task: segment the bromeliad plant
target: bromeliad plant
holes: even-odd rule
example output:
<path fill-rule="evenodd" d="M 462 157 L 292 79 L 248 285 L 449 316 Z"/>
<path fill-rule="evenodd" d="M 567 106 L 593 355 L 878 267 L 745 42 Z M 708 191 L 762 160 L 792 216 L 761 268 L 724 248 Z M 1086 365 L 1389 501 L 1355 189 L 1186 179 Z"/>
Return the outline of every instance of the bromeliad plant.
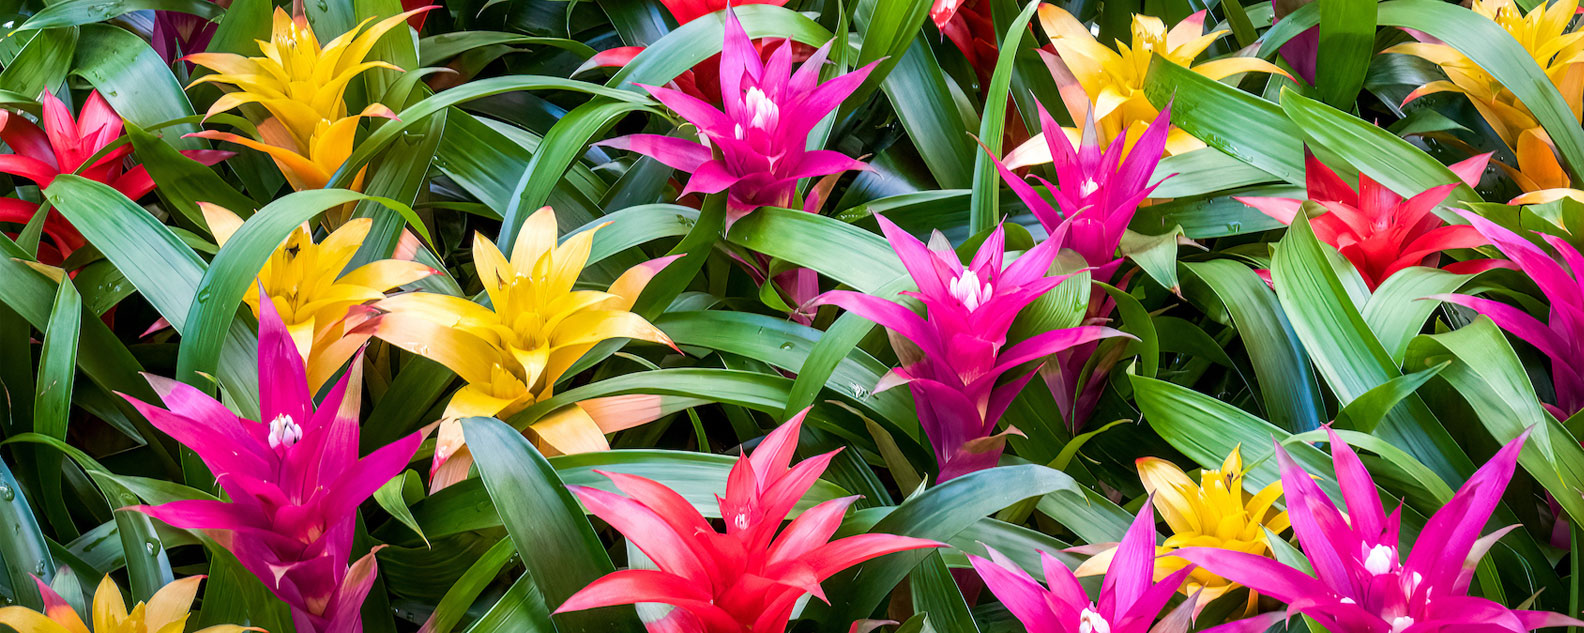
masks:
<path fill-rule="evenodd" d="M 1198 594 L 1180 604 L 1158 625 L 1155 620 L 1194 570 L 1193 565 L 1183 566 L 1157 581 L 1155 515 L 1149 503 L 1145 505 L 1130 526 L 1106 569 L 1098 600 L 1093 602 L 1073 571 L 1048 552 L 1039 552 L 1046 582 L 1044 588 L 1014 562 L 992 548 L 988 548 L 990 560 L 969 554 L 969 560 L 986 585 L 1030 633 L 1056 633 L 1066 631 L 1133 633 L 1184 633 L 1187 629 Z"/>
<path fill-rule="evenodd" d="M 708 633 L 784 631 L 799 599 L 808 594 L 829 602 L 819 584 L 838 572 L 876 557 L 898 552 L 943 546 L 930 540 L 887 534 L 859 534 L 830 541 L 855 497 L 831 499 L 806 510 L 781 529 L 790 512 L 830 464 L 837 452 L 822 454 L 792 465 L 806 409 L 767 435 L 754 451 L 737 458 L 728 476 L 724 496 L 716 497 L 725 532 L 717 531 L 684 497 L 662 484 L 639 476 L 602 472 L 625 496 L 592 487 L 575 486 L 571 488 L 590 512 L 624 534 L 658 569 L 629 569 L 606 575 L 578 592 L 557 608 L 557 613 L 649 601 L 674 607 L 661 621 L 649 622 L 649 630 Z"/>
<path fill-rule="evenodd" d="M 938 233 L 927 247 L 882 216 L 875 217 L 918 289 L 904 293 L 925 305 L 925 318 L 900 303 L 849 291 L 832 291 L 818 301 L 837 305 L 884 326 L 902 340 L 895 342 L 904 365 L 887 374 L 875 391 L 906 383 L 912 392 L 921 424 L 935 454 L 941 481 L 995 466 L 1004 450 L 1005 436 L 995 432 L 1005 410 L 1037 371 L 1024 366 L 1075 346 L 1106 337 L 1126 335 L 1106 327 L 1086 326 L 1054 330 L 1008 345 L 1009 329 L 1021 310 L 1068 279 L 1068 275 L 1046 276 L 1057 253 L 1058 240 L 1048 240 L 1007 264 L 1004 231 L 999 227 L 992 232 L 966 267 Z M 1011 372 L 1011 379 L 998 385 L 1001 378 Z"/>
<path fill-rule="evenodd" d="M 399 295 L 373 303 L 355 334 L 372 335 L 446 366 L 468 383 L 451 397 L 440 422 L 434 459 L 432 487 L 440 489 L 465 477 L 472 462 L 458 423 L 461 418 L 479 416 L 507 418 L 554 395 L 557 383 L 578 359 L 604 341 L 625 338 L 643 340 L 674 347 L 669 336 L 631 310 L 643 288 L 675 257 L 654 259 L 627 270 L 605 291 L 573 289 L 587 262 L 598 227 L 571 236 L 558 246 L 555 211 L 546 206 L 527 219 L 507 258 L 487 237 L 475 235 L 473 257 L 490 302 L 488 307 L 458 297 L 424 292 Z M 575 453 L 608 449 L 604 435 L 647 420 L 593 418 L 589 410 L 574 404 L 530 426 L 546 452 Z"/>
<path fill-rule="evenodd" d="M 362 373 L 356 361 L 321 403 L 315 404 L 302 357 L 271 299 L 260 291 L 259 377 L 262 417 L 257 421 L 240 418 L 208 395 L 186 384 L 152 375 L 147 378 L 168 409 L 153 406 L 130 396 L 124 397 L 155 426 L 192 449 L 215 476 L 215 482 L 231 500 L 195 499 L 131 508 L 176 527 L 205 531 L 292 609 L 293 622 L 300 633 L 354 633 L 362 630 L 362 605 L 375 580 L 378 565 L 372 550 L 348 566 L 353 550 L 357 506 L 405 468 L 422 438 L 415 433 L 359 459 L 358 422 Z"/>
<path fill-rule="evenodd" d="M 42 128 L 13 111 L 0 110 L 0 138 L 14 153 L 0 155 L 0 172 L 29 181 L 40 189 L 47 189 L 60 174 L 72 174 L 104 183 L 133 201 L 147 196 L 157 185 L 143 165 L 127 167 L 126 160 L 133 148 L 124 142 L 122 120 L 97 90 L 88 94 L 79 116 L 74 118 L 68 106 L 52 93 L 44 92 L 39 99 L 42 105 Z M 41 226 L 51 243 L 39 251 L 39 261 L 49 264 L 59 264 L 86 243 L 81 234 L 55 210 L 47 213 Z M 38 202 L 11 197 L 0 197 L 0 223 L 27 224 L 40 211 Z M 230 157 L 234 153 L 214 150 L 182 150 L 181 155 L 205 165 L 212 165 Z"/>
<path fill-rule="evenodd" d="M 1579 443 L 1584 397 L 1584 195 L 1583 60 L 1577 1 L 1444 0 L 1151 2 L 718 0 L 599 2 L 366 0 L 83 3 L 16 0 L 0 48 L 0 613 L 0 629 L 82 633 L 633 631 L 746 633 L 963 631 L 1135 633 L 1263 629 L 1282 618 L 1339 633 L 1522 631 L 1583 616 L 1584 444 Z M 1307 475 L 1325 450 L 1341 485 Z M 1366 456 L 1340 442 L 1313 432 L 1329 421 Z"/>
<path fill-rule="evenodd" d="M 1178 550 L 1177 555 L 1286 602 L 1289 612 L 1303 613 L 1331 631 L 1403 632 L 1425 630 L 1490 630 L 1525 631 L 1554 626 L 1578 626 L 1581 621 L 1561 614 L 1508 608 L 1489 600 L 1467 595 L 1478 563 L 1513 525 L 1481 538 L 1483 530 L 1511 478 L 1528 431 L 1508 443 L 1482 467 L 1427 521 L 1407 557 L 1400 555 L 1401 507 L 1386 516 L 1374 481 L 1350 446 L 1328 428 L 1337 482 L 1348 511 L 1345 515 L 1279 444 L 1276 449 L 1295 534 L 1313 571 L 1309 574 L 1263 557 L 1223 549 L 1197 548 Z M 1228 623 L 1223 630 L 1264 630 L 1266 621 Z"/>

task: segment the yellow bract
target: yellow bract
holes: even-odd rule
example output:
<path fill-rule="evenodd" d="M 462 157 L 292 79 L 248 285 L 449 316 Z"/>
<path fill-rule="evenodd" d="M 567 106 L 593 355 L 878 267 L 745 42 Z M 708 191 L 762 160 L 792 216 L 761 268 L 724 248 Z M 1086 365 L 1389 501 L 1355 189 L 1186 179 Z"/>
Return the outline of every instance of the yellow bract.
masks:
<path fill-rule="evenodd" d="M 1528 108 L 1496 78 L 1449 45 L 1415 42 L 1397 45 L 1384 51 L 1416 56 L 1438 65 L 1447 76 L 1447 80 L 1431 82 L 1411 92 L 1405 103 L 1422 96 L 1439 92 L 1456 92 L 1466 96 L 1485 120 L 1517 156 L 1519 165 L 1507 168 L 1523 191 L 1536 193 L 1568 188 L 1571 184 L 1557 161 L 1551 143 Z M 1569 26 L 1578 8 L 1578 0 L 1566 0 L 1540 5 L 1526 14 L 1511 0 L 1474 0 L 1473 10 L 1501 26 L 1526 50 L 1563 96 L 1577 122 L 1584 108 L 1584 55 L 1584 31 L 1570 31 Z"/>
<path fill-rule="evenodd" d="M 237 89 L 224 95 L 209 108 L 208 117 L 252 102 L 264 108 L 271 116 L 258 125 L 258 140 L 214 131 L 200 132 L 194 136 L 235 143 L 269 154 L 295 190 L 322 189 L 351 153 L 360 117 L 395 118 L 393 113 L 378 102 L 349 117 L 344 96 L 349 82 L 363 72 L 375 68 L 400 69 L 384 61 L 363 61 L 379 38 L 424 8 L 384 19 L 366 29 L 369 19 L 322 47 L 304 16 L 290 17 L 282 8 L 276 8 L 271 41 L 258 41 L 262 57 L 248 57 L 226 53 L 197 53 L 186 58 L 215 72 L 192 82 L 226 84 Z M 356 191 L 361 186 L 361 172 L 350 186 Z"/>
<path fill-rule="evenodd" d="M 120 590 L 108 574 L 100 583 L 95 593 L 92 608 L 93 633 L 183 633 L 202 576 L 195 576 L 173 582 L 163 587 L 146 603 L 138 603 L 128 612 Z M 44 614 L 18 606 L 0 608 L 0 623 L 23 633 L 89 633 L 89 628 L 72 608 L 46 587 L 41 587 L 46 606 Z M 243 631 L 261 631 L 261 629 L 229 625 L 218 625 L 205 628 L 195 633 L 239 633 Z"/>
<path fill-rule="evenodd" d="M 1140 458 L 1136 463 L 1144 487 L 1153 497 L 1154 505 L 1171 530 L 1171 536 L 1157 549 L 1161 555 L 1185 547 L 1207 547 L 1233 550 L 1257 555 L 1271 556 L 1264 529 L 1279 533 L 1289 528 L 1288 516 L 1273 506 L 1282 495 L 1282 486 L 1277 480 L 1251 496 L 1243 490 L 1243 467 L 1240 451 L 1235 447 L 1219 470 L 1202 470 L 1200 483 L 1196 484 L 1180 468 L 1168 461 L 1156 458 Z M 1236 588 L 1236 584 L 1197 568 L 1181 590 L 1188 596 L 1200 591 L 1200 603 L 1205 604 Z M 1079 569 L 1079 576 L 1105 573 L 1115 549 L 1088 559 Z M 1155 577 L 1158 581 L 1187 565 L 1186 560 L 1164 555 L 1157 559 Z M 1256 596 L 1251 593 L 1248 605 L 1253 606 Z"/>
<path fill-rule="evenodd" d="M 1114 50 L 1098 42 L 1088 27 L 1062 8 L 1046 4 L 1039 8 L 1040 21 L 1059 56 L 1044 56 L 1055 75 L 1063 100 L 1074 120 L 1080 122 L 1092 113 L 1103 145 L 1124 133 L 1135 139 L 1160 112 L 1148 101 L 1142 89 L 1145 75 L 1152 60 L 1157 55 L 1211 79 L 1218 80 L 1241 73 L 1262 72 L 1286 75 L 1281 69 L 1264 60 L 1250 57 L 1230 57 L 1194 64 L 1194 60 L 1228 31 L 1203 33 L 1204 12 L 1196 13 L 1169 30 L 1159 18 L 1140 14 L 1133 15 L 1131 43 L 1117 42 Z M 1165 154 L 1172 155 L 1204 147 L 1203 143 L 1178 128 L 1169 133 Z"/>
<path fill-rule="evenodd" d="M 556 383 L 578 358 L 604 340 L 628 338 L 673 345 L 669 337 L 642 317 L 630 311 L 643 287 L 670 259 L 659 259 L 636 266 L 619 277 L 606 292 L 573 288 L 588 260 L 596 229 L 577 233 L 558 245 L 555 212 L 545 206 L 525 221 L 508 260 L 489 239 L 476 234 L 472 257 L 489 299 L 490 308 L 461 297 L 427 293 L 398 294 L 374 305 L 385 312 L 369 325 L 375 336 L 440 363 L 457 373 L 467 384 L 452 397 L 441 425 L 435 464 L 466 473 L 466 455 L 457 419 L 472 416 L 507 417 L 553 395 Z M 623 422 L 603 423 L 574 405 L 542 419 L 532 426 L 542 449 L 556 454 L 608 449 L 604 434 L 620 429 Z"/>
<path fill-rule="evenodd" d="M 363 61 L 379 38 L 419 11 L 408 12 L 388 18 L 365 30 L 368 20 L 322 47 L 304 16 L 291 17 L 281 8 L 275 9 L 271 41 L 258 41 L 263 57 L 247 57 L 226 53 L 201 53 L 188 56 L 187 60 L 216 72 L 199 78 L 192 83 L 224 83 L 238 88 L 215 102 L 206 116 L 227 111 L 246 103 L 258 103 L 280 122 L 301 148 L 309 148 L 311 138 L 322 121 L 335 121 L 347 116 L 344 94 L 350 81 L 359 74 L 373 68 L 400 69 L 384 61 Z"/>
<path fill-rule="evenodd" d="M 384 299 L 386 292 L 438 272 L 428 266 L 399 258 L 372 262 L 342 274 L 371 229 L 372 219 L 360 218 L 348 221 L 315 244 L 307 224 L 295 229 L 267 260 L 256 277 L 283 320 L 298 349 L 305 359 L 310 387 L 317 392 L 370 337 L 353 331 L 368 315 L 348 313 L 354 305 Z M 222 246 L 241 225 L 243 220 L 227 210 L 212 204 L 200 203 L 213 233 Z M 257 316 L 258 295 L 256 289 L 245 294 L 244 299 Z"/>

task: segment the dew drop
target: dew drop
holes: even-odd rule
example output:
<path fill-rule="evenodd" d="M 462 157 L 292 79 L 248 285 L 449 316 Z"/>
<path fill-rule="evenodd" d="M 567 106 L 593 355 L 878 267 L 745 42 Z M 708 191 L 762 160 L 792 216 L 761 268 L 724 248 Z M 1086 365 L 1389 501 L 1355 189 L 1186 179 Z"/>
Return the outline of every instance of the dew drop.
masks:
<path fill-rule="evenodd" d="M 793 342 L 784 342 L 778 347 L 784 351 L 791 351 L 794 347 Z"/>
<path fill-rule="evenodd" d="M 8 502 L 15 500 L 15 493 L 11 486 L 3 484 L 0 484 L 0 500 Z"/>

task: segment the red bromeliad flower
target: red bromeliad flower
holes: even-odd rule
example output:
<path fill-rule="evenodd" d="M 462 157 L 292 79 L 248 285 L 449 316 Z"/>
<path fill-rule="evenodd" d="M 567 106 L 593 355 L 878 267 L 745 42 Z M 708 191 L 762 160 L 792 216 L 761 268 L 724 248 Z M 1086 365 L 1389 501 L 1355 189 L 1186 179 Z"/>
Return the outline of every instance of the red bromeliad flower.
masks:
<path fill-rule="evenodd" d="M 1336 478 L 1347 509 L 1345 515 L 1278 443 L 1276 449 L 1293 530 L 1314 571 L 1308 574 L 1263 556 L 1213 548 L 1183 548 L 1174 554 L 1288 604 L 1288 613 L 1303 613 L 1329 630 L 1353 633 L 1431 633 L 1437 631 L 1508 631 L 1519 633 L 1543 627 L 1584 625 L 1573 618 L 1553 613 L 1509 609 L 1493 601 L 1466 595 L 1478 562 L 1511 527 L 1480 537 L 1514 471 L 1527 431 L 1507 444 L 1469 479 L 1446 504 L 1429 519 L 1405 561 L 1399 555 L 1400 508 L 1387 517 L 1373 479 L 1352 449 L 1328 428 Z M 1232 633 L 1262 631 L 1283 614 L 1279 613 L 1236 621 L 1211 630 Z"/>
<path fill-rule="evenodd" d="M 654 563 L 659 569 L 627 569 L 604 576 L 570 597 L 555 613 L 638 603 L 663 603 L 675 607 L 664 619 L 648 623 L 649 631 L 673 633 L 784 633 L 797 601 L 807 593 L 825 599 L 818 583 L 836 573 L 870 559 L 901 551 L 942 546 L 934 541 L 887 534 L 863 534 L 829 541 L 855 497 L 828 500 L 804 512 L 777 534 L 782 522 L 828 466 L 836 451 L 790 465 L 806 409 L 768 435 L 751 454 L 740 457 L 729 474 L 724 497 L 717 497 L 726 532 L 719 532 L 684 497 L 656 481 L 633 475 L 603 472 L 625 496 L 583 486 L 569 486 L 589 511 L 620 531 Z"/>
<path fill-rule="evenodd" d="M 1544 405 L 1561 421 L 1584 409 L 1584 280 L 1584 255 L 1566 241 L 1553 235 L 1540 235 L 1563 258 L 1560 263 L 1539 247 L 1517 234 L 1474 213 L 1463 212 L 1462 216 L 1471 222 L 1471 228 L 1511 259 L 1514 265 L 1539 286 L 1549 305 L 1549 323 L 1543 323 L 1519 308 L 1489 299 L 1457 294 L 1442 294 L 1429 297 L 1471 308 L 1488 317 L 1506 331 L 1532 345 L 1551 360 L 1553 385 L 1557 403 Z"/>
<path fill-rule="evenodd" d="M 373 551 L 349 567 L 358 506 L 408 465 L 422 438 L 416 433 L 358 459 L 360 393 L 349 378 L 361 372 L 359 358 L 317 407 L 307 384 L 303 359 L 269 297 L 260 292 L 259 375 L 264 423 L 242 419 L 203 392 L 174 380 L 147 376 L 169 410 L 122 395 L 155 426 L 198 453 L 231 501 L 203 499 L 132 508 L 178 528 L 206 530 L 277 596 L 290 605 L 298 633 L 362 633 L 360 609 L 378 571 Z"/>
<path fill-rule="evenodd" d="M 1098 603 L 1091 600 L 1073 572 L 1055 558 L 1044 552 L 1040 552 L 1046 581 L 1044 588 L 1015 563 L 995 550 L 987 548 L 991 560 L 969 555 L 970 562 L 988 587 L 1029 633 L 1063 633 L 1073 631 L 1088 633 L 1182 633 L 1187 630 L 1196 600 L 1186 600 L 1157 626 L 1154 620 L 1194 569 L 1191 564 L 1155 582 L 1156 535 L 1153 505 L 1146 502 L 1124 537 L 1106 572 Z"/>
<path fill-rule="evenodd" d="M 129 143 L 107 153 L 89 166 L 83 163 L 122 136 L 123 121 L 97 91 L 91 92 L 83 108 L 80 120 L 74 118 L 66 105 L 47 90 L 41 95 L 43 128 L 21 117 L 18 113 L 0 110 L 0 139 L 16 153 L 0 155 L 0 172 L 29 180 L 42 189 L 47 188 L 59 174 L 71 173 L 106 184 L 133 200 L 143 197 L 156 187 L 143 165 L 126 168 L 125 159 L 134 149 Z M 51 244 L 40 246 L 39 261 L 55 266 L 86 242 L 80 233 L 52 209 L 44 223 L 44 234 Z M 0 223 L 26 224 L 38 210 L 39 204 L 14 198 L 0 198 Z M 209 150 L 184 150 L 182 154 L 205 165 L 212 165 L 232 156 L 232 152 Z"/>
<path fill-rule="evenodd" d="M 1488 152 L 1448 166 L 1463 181 L 1433 187 L 1406 200 L 1362 173 L 1359 178 L 1359 190 L 1355 191 L 1311 154 L 1306 155 L 1306 181 L 1309 200 L 1322 205 L 1328 212 L 1310 219 L 1316 237 L 1334 247 L 1353 264 L 1372 291 L 1396 272 L 1411 266 L 1434 266 L 1443 250 L 1483 246 L 1487 241 L 1471 226 L 1446 224 L 1432 212 L 1458 184 L 1476 184 L 1490 156 Z M 1242 202 L 1285 224 L 1291 224 L 1304 200 L 1264 197 L 1234 197 Z M 1491 265 L 1487 260 L 1450 264 L 1447 269 L 1456 272 L 1476 272 Z"/>
<path fill-rule="evenodd" d="M 798 180 L 865 168 L 864 163 L 832 150 L 805 150 L 808 138 L 814 127 L 856 89 L 874 68 L 875 63 L 819 84 L 819 73 L 829 54 L 831 42 L 820 48 L 794 74 L 792 70 L 793 52 L 789 40 L 770 54 L 768 63 L 762 61 L 734 14 L 726 13 L 725 40 L 720 64 L 721 94 L 724 111 L 681 91 L 644 85 L 654 97 L 700 130 L 700 142 L 653 134 L 636 134 L 603 141 L 596 145 L 634 151 L 692 175 L 682 194 L 728 192 L 727 226 L 760 206 L 792 207 Z"/>
<path fill-rule="evenodd" d="M 929 247 L 878 214 L 880 226 L 919 290 L 905 293 L 923 302 L 927 317 L 920 317 L 906 306 L 871 295 L 848 291 L 831 291 L 815 302 L 835 304 L 886 327 L 913 345 L 897 350 L 904 365 L 887 375 L 875 391 L 906 383 L 912 391 L 920 421 L 936 455 L 942 481 L 995 466 L 1004 448 L 1004 436 L 994 434 L 1001 415 L 1034 374 L 1033 370 L 998 385 L 998 379 L 1022 365 L 1101 338 L 1126 335 L 1111 328 L 1088 326 L 1048 331 L 1006 347 L 1011 324 L 1022 309 L 1064 281 L 1068 276 L 1045 276 L 1058 252 L 1058 242 L 1049 239 L 1005 266 L 1004 234 L 999 227 L 992 233 L 966 268 L 938 232 Z"/>

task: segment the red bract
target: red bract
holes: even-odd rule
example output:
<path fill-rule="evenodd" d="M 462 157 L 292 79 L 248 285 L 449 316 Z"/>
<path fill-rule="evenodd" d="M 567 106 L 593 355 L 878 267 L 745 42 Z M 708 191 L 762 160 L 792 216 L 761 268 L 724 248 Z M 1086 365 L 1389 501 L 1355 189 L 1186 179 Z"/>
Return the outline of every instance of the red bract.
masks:
<path fill-rule="evenodd" d="M 1538 285 L 1550 307 L 1549 323 L 1543 323 L 1519 308 L 1493 300 L 1458 294 L 1440 294 L 1432 298 L 1469 307 L 1492 319 L 1498 326 L 1535 347 L 1551 360 L 1553 385 L 1557 401 L 1556 405 L 1546 405 L 1558 419 L 1567 419 L 1584 408 L 1584 285 L 1579 276 L 1584 269 L 1584 256 L 1567 241 L 1552 235 L 1540 235 L 1561 257 L 1566 266 L 1517 234 L 1474 213 L 1462 212 L 1463 216 L 1471 222 L 1470 228 L 1499 249 L 1528 277 Z"/>
<path fill-rule="evenodd" d="M 150 423 L 198 453 L 232 501 L 192 500 L 132 508 L 179 528 L 207 530 L 277 596 L 290 605 L 298 633 L 361 633 L 361 606 L 378 570 L 373 551 L 349 567 L 358 505 L 406 467 L 422 440 L 416 433 L 359 459 L 358 388 L 348 389 L 350 376 L 360 373 L 358 358 L 317 408 L 308 389 L 303 361 L 269 297 L 260 293 L 259 374 L 261 410 L 268 423 L 242 419 L 205 393 L 180 382 L 148 375 L 169 411 L 123 395 Z"/>
<path fill-rule="evenodd" d="M 143 166 L 125 167 L 125 159 L 134 149 L 129 143 L 110 151 L 90 165 L 83 165 L 87 160 L 122 136 L 123 121 L 97 91 L 90 93 L 79 119 L 74 119 L 67 106 L 47 90 L 41 95 L 43 129 L 14 112 L 0 110 L 0 139 L 16 153 L 0 155 L 0 172 L 32 181 L 41 189 L 46 188 L 62 173 L 71 173 L 106 184 L 135 201 L 155 189 L 155 184 Z M 53 209 L 45 221 L 44 232 L 52 244 L 40 249 L 40 262 L 56 264 L 85 243 L 81 234 Z M 0 198 L 0 222 L 26 224 L 38 210 L 38 204 L 13 198 Z M 232 152 L 209 150 L 186 150 L 181 154 L 206 165 L 212 165 L 232 156 Z"/>
<path fill-rule="evenodd" d="M 999 226 L 986 240 L 966 268 L 940 234 L 927 246 L 880 215 L 875 217 L 919 290 L 906 293 L 925 304 L 927 318 L 922 318 L 905 306 L 878 297 L 850 291 L 831 291 L 815 302 L 838 305 L 883 326 L 910 342 L 917 350 L 898 350 L 904 365 L 884 378 L 876 391 L 904 382 L 911 388 L 921 423 L 936 455 L 942 481 L 996 465 L 1005 445 L 1002 436 L 992 436 L 1002 414 L 1035 373 L 1029 370 L 998 386 L 998 379 L 1018 367 L 1066 349 L 1109 336 L 1126 336 L 1110 328 L 1091 326 L 1052 330 L 1005 348 L 1012 323 L 1022 309 L 1064 281 L 1068 276 L 1045 276 L 1058 252 L 1058 242 L 1048 239 L 1004 267 L 1004 234 Z"/>
<path fill-rule="evenodd" d="M 717 497 L 726 532 L 720 533 L 684 497 L 660 483 L 633 475 L 603 472 L 625 496 L 583 486 L 569 486 L 590 512 L 609 523 L 654 562 L 658 569 L 628 569 L 605 575 L 569 598 L 556 613 L 625 604 L 660 603 L 675 607 L 664 619 L 647 624 L 650 631 L 676 633 L 780 633 L 785 631 L 796 602 L 807 593 L 825 599 L 818 583 L 838 572 L 873 558 L 901 551 L 942 546 L 933 541 L 886 534 L 863 534 L 830 541 L 854 497 L 829 500 L 804 512 L 776 535 L 783 521 L 827 467 L 835 451 L 791 465 L 805 410 L 767 436 L 751 454 L 740 457 L 728 476 L 725 497 Z"/>
<path fill-rule="evenodd" d="M 806 151 L 807 140 L 814 127 L 860 85 L 874 67 L 875 63 L 819 84 L 819 73 L 827 59 L 831 44 L 821 47 L 794 74 L 792 70 L 793 54 L 790 40 L 775 49 L 767 63 L 763 62 L 739 22 L 728 11 L 720 67 L 721 96 L 725 111 L 680 91 L 644 85 L 654 97 L 700 130 L 700 143 L 651 133 L 631 135 L 600 142 L 596 145 L 634 151 L 692 175 L 682 194 L 728 192 L 728 225 L 760 206 L 792 206 L 797 180 L 865 168 L 864 163 L 832 150 Z"/>
<path fill-rule="evenodd" d="M 1493 601 L 1466 595 L 1477 564 L 1509 527 L 1484 537 L 1480 535 L 1514 472 L 1527 431 L 1506 445 L 1468 480 L 1446 504 L 1430 517 L 1405 561 L 1398 552 L 1400 509 L 1386 516 L 1373 479 L 1353 450 L 1329 429 L 1336 480 L 1348 511 L 1345 515 L 1279 444 L 1275 447 L 1293 530 L 1314 571 L 1311 575 L 1264 557 L 1222 549 L 1184 548 L 1174 554 L 1288 604 L 1288 611 L 1310 616 L 1330 631 L 1357 633 L 1429 633 L 1437 631 L 1527 631 L 1543 627 L 1584 625 L 1583 621 L 1554 613 L 1508 609 Z M 1278 614 L 1229 623 L 1211 631 L 1263 631 Z"/>
<path fill-rule="evenodd" d="M 1372 291 L 1398 270 L 1419 265 L 1434 266 L 1442 251 L 1483 245 L 1487 242 L 1469 225 L 1446 225 L 1433 211 L 1459 183 L 1453 182 L 1426 190 L 1406 200 L 1362 173 L 1359 178 L 1359 188 L 1356 192 L 1311 154 L 1306 156 L 1306 177 L 1309 200 L 1322 205 L 1328 212 L 1310 219 L 1316 237 L 1333 246 L 1354 265 Z M 1284 198 L 1256 197 L 1235 197 L 1240 201 L 1285 224 L 1291 224 L 1304 201 Z M 1489 158 L 1488 152 L 1449 166 L 1462 182 L 1474 186 Z M 1488 262 L 1462 262 L 1447 267 L 1457 272 L 1473 272 Z"/>

